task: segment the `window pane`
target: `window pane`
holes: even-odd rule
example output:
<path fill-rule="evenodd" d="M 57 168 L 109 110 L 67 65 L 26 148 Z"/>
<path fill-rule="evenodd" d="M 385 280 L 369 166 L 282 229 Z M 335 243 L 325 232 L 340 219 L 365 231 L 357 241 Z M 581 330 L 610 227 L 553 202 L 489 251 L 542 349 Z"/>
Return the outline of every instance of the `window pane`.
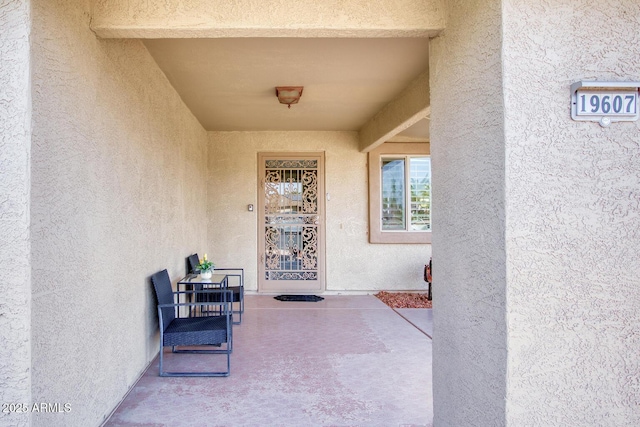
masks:
<path fill-rule="evenodd" d="M 431 231 L 430 213 L 431 215 L 430 204 L 431 198 L 430 193 L 431 189 L 430 180 L 431 176 L 430 165 L 430 157 L 412 157 L 410 160 L 410 177 L 411 187 L 410 191 L 411 203 L 411 225 L 410 229 L 413 231 Z"/>
<path fill-rule="evenodd" d="M 405 199 L 406 201 L 404 179 L 405 181 L 405 162 L 403 158 L 399 159 L 394 159 L 386 158 L 382 160 L 381 180 L 382 202 L 381 222 L 382 230 L 405 230 Z"/>

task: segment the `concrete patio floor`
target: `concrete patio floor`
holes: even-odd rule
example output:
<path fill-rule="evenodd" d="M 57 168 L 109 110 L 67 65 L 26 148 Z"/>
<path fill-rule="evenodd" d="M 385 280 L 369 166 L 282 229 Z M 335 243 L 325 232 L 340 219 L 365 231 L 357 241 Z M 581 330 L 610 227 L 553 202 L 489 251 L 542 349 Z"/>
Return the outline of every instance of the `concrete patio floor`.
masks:
<path fill-rule="evenodd" d="M 322 302 L 281 302 L 265 295 L 247 295 L 242 324 L 234 326 L 234 346 L 231 358 L 231 376 L 224 378 L 159 378 L 157 358 L 104 425 L 109 426 L 308 426 L 431 426 L 433 417 L 431 364 L 432 359 L 431 326 L 431 309 L 406 309 L 394 311 L 372 295 L 354 296 L 326 296 Z M 223 355 L 208 355 L 172 354 L 165 348 L 165 369 L 209 368 L 222 361 Z"/>

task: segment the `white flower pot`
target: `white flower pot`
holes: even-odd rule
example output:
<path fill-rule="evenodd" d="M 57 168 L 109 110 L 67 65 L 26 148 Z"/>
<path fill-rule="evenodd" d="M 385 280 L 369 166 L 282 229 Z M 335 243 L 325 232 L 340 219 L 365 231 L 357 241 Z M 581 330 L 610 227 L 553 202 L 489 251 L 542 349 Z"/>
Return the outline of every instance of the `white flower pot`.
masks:
<path fill-rule="evenodd" d="M 201 271 L 201 277 L 204 279 L 210 279 L 212 276 L 213 272 L 212 270 L 209 270 L 205 271 Z"/>

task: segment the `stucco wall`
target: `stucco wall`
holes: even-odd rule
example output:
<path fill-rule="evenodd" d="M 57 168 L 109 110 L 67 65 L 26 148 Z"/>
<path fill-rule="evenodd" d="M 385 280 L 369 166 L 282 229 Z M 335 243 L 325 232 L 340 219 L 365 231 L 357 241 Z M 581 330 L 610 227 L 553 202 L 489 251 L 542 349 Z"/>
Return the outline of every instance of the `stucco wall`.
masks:
<path fill-rule="evenodd" d="M 30 302 L 31 296 L 29 223 L 31 116 L 29 77 L 30 70 L 29 49 L 30 15 L 28 1 L 0 2 L 0 117 L 0 243 L 0 333 L 0 404 L 30 403 L 30 365 L 31 353 Z M 30 413 L 7 412 L 3 410 L 0 414 L 0 425 L 22 426 L 29 424 Z"/>
<path fill-rule="evenodd" d="M 581 80 L 640 81 L 640 3 L 635 0 L 593 2 L 572 0 L 527 2 L 508 0 L 504 2 L 504 63 L 506 126 L 507 236 L 508 258 L 509 389 L 507 401 L 507 422 L 514 426 L 567 425 L 576 426 L 640 426 L 640 252 L 640 123 L 613 123 L 608 129 L 591 122 L 573 122 L 570 117 L 569 84 Z"/>
<path fill-rule="evenodd" d="M 98 40 L 89 28 L 91 1 L 60 1 L 34 0 L 32 13 L 33 103 L 32 200 L 33 350 L 32 401 L 71 405 L 70 413 L 33 413 L 33 425 L 97 426 L 112 410 L 157 352 L 157 326 L 155 302 L 148 276 L 166 267 L 174 280 L 185 273 L 185 256 L 203 249 L 206 237 L 201 228 L 206 227 L 206 133 L 181 101 L 140 41 Z"/>
<path fill-rule="evenodd" d="M 610 128 L 570 120 L 569 85 L 578 80 L 640 80 L 639 5 L 633 1 L 592 3 L 583 1 L 507 2 L 450 2 L 447 29 L 432 45 L 432 157 L 434 172 L 434 425 L 509 425 L 634 426 L 640 424 L 638 370 L 640 292 L 638 288 L 640 241 L 640 142 L 638 122 L 613 124 Z"/>
<path fill-rule="evenodd" d="M 422 278 L 422 269 L 430 254 L 430 245 L 389 245 L 368 243 L 367 153 L 358 152 L 358 136 L 356 132 L 210 132 L 209 227 L 208 253 L 218 265 L 235 266 L 240 265 L 246 269 L 247 290 L 257 290 L 257 231 L 258 211 L 247 212 L 247 204 L 258 206 L 257 152 L 325 151 L 326 191 L 331 195 L 326 204 L 326 265 L 327 291 L 355 291 L 425 289 L 426 285 Z"/>
<path fill-rule="evenodd" d="M 152 2 L 145 0 L 97 0 L 95 7 L 95 19 L 92 26 L 103 37 L 147 37 L 151 38 L 172 37 L 258 37 L 273 36 L 284 37 L 363 37 L 431 35 L 443 27 L 442 4 L 444 0 L 378 0 L 373 8 L 369 0 L 327 0 L 320 2 L 312 0 L 270 0 L 266 3 L 252 0 L 237 0 L 232 2 L 221 0 L 178 2 Z"/>
<path fill-rule="evenodd" d="M 504 147 L 501 57 L 501 1 L 473 0 L 447 1 L 447 27 L 441 36 L 433 40 L 430 47 L 431 95 L 431 144 L 433 179 L 433 250 L 434 310 L 433 363 L 434 426 L 500 426 L 505 424 L 505 410 L 507 343 L 505 316 L 506 298 L 505 276 L 506 266 L 504 235 L 505 218 L 504 185 Z"/>

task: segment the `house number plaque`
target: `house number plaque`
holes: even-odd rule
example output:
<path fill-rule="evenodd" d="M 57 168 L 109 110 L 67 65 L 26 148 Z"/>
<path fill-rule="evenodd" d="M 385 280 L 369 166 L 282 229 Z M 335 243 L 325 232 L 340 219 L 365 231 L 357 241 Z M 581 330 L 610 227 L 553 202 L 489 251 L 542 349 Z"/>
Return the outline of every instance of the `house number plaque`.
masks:
<path fill-rule="evenodd" d="M 604 127 L 609 126 L 612 122 L 623 121 L 635 121 L 639 119 L 638 96 L 638 88 L 640 88 L 640 82 L 611 82 L 582 81 L 571 84 L 571 116 L 574 121 L 595 121 Z"/>

